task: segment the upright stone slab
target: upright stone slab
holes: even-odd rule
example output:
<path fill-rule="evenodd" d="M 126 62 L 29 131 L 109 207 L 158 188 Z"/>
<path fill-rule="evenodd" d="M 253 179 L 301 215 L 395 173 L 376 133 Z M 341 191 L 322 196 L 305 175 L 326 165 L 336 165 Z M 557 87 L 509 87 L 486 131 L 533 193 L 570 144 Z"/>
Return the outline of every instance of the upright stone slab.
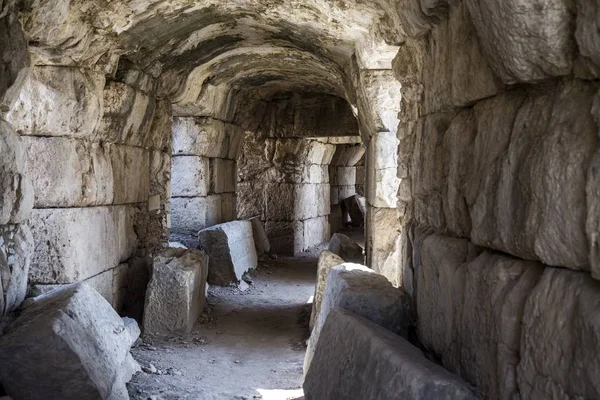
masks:
<path fill-rule="evenodd" d="M 344 199 L 344 204 L 349 215 L 352 221 L 352 225 L 361 227 L 364 226 L 365 221 L 366 209 L 366 200 L 363 196 L 355 195 L 348 198 Z"/>
<path fill-rule="evenodd" d="M 191 331 L 205 304 L 205 292 L 208 269 L 208 257 L 203 252 L 194 249 L 172 248 L 165 251 L 154 259 L 153 271 L 146 295 L 144 314 L 144 336 L 162 336 L 172 334 L 185 334 Z"/>
<path fill-rule="evenodd" d="M 211 284 L 224 286 L 240 281 L 244 273 L 250 269 L 256 268 L 257 264 L 257 257 L 252 229 L 252 223 L 249 221 L 234 221 L 207 228 L 199 232 L 199 247 L 207 253 L 209 257 L 209 261 L 208 282 Z"/>
<path fill-rule="evenodd" d="M 76 283 L 37 298 L 7 330 L 5 335 L 0 338 L 0 383 L 13 399 L 50 400 L 79 399 L 129 399 L 125 384 L 139 368 L 129 351 L 133 341 L 132 333 L 136 329 L 127 326 L 106 300 L 86 284 Z"/>
<path fill-rule="evenodd" d="M 426 359 L 421 351 L 402 338 L 368 320 L 341 308 L 335 308 L 331 312 L 323 329 L 314 359 L 303 385 L 306 400 L 320 400 L 324 399 L 347 400 L 363 399 L 376 400 L 403 399 L 401 400 L 424 399 L 476 399 L 466 384 L 450 372 Z"/>
<path fill-rule="evenodd" d="M 353 263 L 362 264 L 364 263 L 364 258 L 363 251 L 362 247 L 355 242 L 346 235 L 339 233 L 335 233 L 332 237 L 329 242 L 328 249 L 331 252 L 341 257 L 344 261 Z"/>
<path fill-rule="evenodd" d="M 262 255 L 270 251 L 270 243 L 263 224 L 260 217 L 255 217 L 248 220 L 251 222 L 256 251 L 258 256 Z"/>
<path fill-rule="evenodd" d="M 310 329 L 312 330 L 315 324 L 321 308 L 321 304 L 325 289 L 325 285 L 328 273 L 330 269 L 338 265 L 344 264 L 345 261 L 337 255 L 329 251 L 325 250 L 321 252 L 318 260 L 317 279 L 310 320 Z"/>
<path fill-rule="evenodd" d="M 391 283 L 383 276 L 362 265 L 346 263 L 331 268 L 326 279 L 325 288 L 320 310 L 309 340 L 304 363 L 304 373 L 308 371 L 318 343 L 322 329 L 329 314 L 336 307 L 341 307 L 351 311 L 403 337 L 407 337 L 410 320 L 410 299 L 401 289 L 393 287 Z"/>

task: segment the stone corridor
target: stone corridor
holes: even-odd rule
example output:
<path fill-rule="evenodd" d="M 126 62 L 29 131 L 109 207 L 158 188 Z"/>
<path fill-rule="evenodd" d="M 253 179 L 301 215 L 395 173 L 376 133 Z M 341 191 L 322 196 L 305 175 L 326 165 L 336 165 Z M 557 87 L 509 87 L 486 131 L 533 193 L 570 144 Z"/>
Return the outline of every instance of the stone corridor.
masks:
<path fill-rule="evenodd" d="M 245 390 L 302 390 L 305 400 L 468 399 L 600 399 L 600 0 L 0 0 L 0 396 L 13 400 L 219 398 L 279 395 Z M 264 349 L 276 351 L 275 364 L 291 360 L 289 366 L 250 368 L 237 346 L 264 348 L 251 340 L 272 334 Z M 209 329 L 211 309 L 221 318 L 223 337 Z M 154 353 L 162 355 L 154 367 L 168 372 L 157 375 L 149 365 Z M 271 304 L 263 327 L 255 311 Z M 255 334 L 242 337 L 246 321 Z M 154 343 L 171 343 L 153 353 Z"/>

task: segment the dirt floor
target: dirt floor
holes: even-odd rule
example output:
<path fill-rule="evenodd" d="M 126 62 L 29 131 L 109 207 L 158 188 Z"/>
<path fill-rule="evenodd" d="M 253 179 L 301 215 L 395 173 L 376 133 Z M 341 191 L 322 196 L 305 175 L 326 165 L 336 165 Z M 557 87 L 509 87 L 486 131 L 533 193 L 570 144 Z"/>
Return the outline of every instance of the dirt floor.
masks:
<path fill-rule="evenodd" d="M 158 400 L 185 399 L 213 400 L 234 399 L 238 400 L 259 398 L 269 400 L 302 399 L 302 382 L 305 342 L 308 337 L 308 322 L 316 275 L 317 249 L 301 258 L 280 258 L 259 263 L 259 267 L 251 273 L 252 284 L 244 293 L 236 288 L 210 287 L 208 300 L 209 306 L 190 336 L 142 344 L 132 349 L 132 353 L 145 371 L 136 375 L 128 386 L 131 399 Z"/>

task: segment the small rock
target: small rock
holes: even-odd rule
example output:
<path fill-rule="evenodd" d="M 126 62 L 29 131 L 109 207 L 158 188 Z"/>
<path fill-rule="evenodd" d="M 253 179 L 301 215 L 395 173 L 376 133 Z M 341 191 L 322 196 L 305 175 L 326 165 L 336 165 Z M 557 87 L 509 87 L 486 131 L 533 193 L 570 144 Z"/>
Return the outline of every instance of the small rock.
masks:
<path fill-rule="evenodd" d="M 242 292 L 244 292 L 248 290 L 249 289 L 249 285 L 243 280 L 239 282 L 238 289 Z"/>
<path fill-rule="evenodd" d="M 234 363 L 239 364 L 240 364 L 240 361 L 239 360 L 235 360 Z"/>
<path fill-rule="evenodd" d="M 156 367 L 152 364 L 148 364 L 150 365 L 147 367 L 142 367 L 142 370 L 147 373 L 150 374 L 159 374 L 159 372 Z"/>

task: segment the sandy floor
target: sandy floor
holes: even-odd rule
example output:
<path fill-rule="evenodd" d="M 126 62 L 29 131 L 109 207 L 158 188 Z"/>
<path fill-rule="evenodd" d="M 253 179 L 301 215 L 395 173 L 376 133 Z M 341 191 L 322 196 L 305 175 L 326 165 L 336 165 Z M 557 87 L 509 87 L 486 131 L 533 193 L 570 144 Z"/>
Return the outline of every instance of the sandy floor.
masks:
<path fill-rule="evenodd" d="M 269 400 L 302 399 L 302 369 L 305 350 L 305 340 L 308 336 L 308 319 L 316 272 L 316 252 L 302 258 L 283 258 L 259 263 L 259 268 L 252 273 L 253 283 L 247 291 L 241 292 L 236 288 L 211 288 L 208 300 L 210 312 L 203 315 L 192 334 L 187 337 L 173 338 L 164 342 L 145 343 L 133 349 L 132 353 L 146 371 L 136 375 L 128 386 L 131 399 L 194 399 L 209 400 L 261 398 Z"/>

